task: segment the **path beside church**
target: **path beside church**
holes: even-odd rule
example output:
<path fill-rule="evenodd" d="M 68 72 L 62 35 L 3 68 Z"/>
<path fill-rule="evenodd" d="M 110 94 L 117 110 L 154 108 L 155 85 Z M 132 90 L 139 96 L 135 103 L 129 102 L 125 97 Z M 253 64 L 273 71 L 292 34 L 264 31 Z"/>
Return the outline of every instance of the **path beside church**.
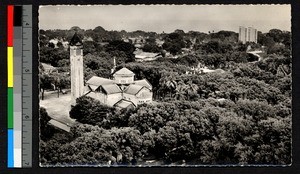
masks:
<path fill-rule="evenodd" d="M 71 92 L 69 92 L 66 94 L 60 94 L 59 99 L 57 96 L 57 92 L 45 92 L 45 95 L 44 100 L 40 100 L 40 106 L 45 108 L 47 111 L 49 116 L 54 119 L 60 122 L 64 123 L 68 125 L 72 125 L 75 121 L 76 120 L 69 117 L 69 112 L 71 109 Z"/>

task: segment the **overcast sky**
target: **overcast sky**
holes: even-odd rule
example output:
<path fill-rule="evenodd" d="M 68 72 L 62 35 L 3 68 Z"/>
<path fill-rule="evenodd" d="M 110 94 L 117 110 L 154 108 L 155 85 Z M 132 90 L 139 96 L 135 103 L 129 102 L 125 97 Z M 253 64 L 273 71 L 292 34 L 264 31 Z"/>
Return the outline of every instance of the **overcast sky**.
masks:
<path fill-rule="evenodd" d="M 40 29 L 69 29 L 73 26 L 78 26 L 83 29 L 93 29 L 98 26 L 102 26 L 106 30 L 119 30 L 133 31 L 137 30 L 152 31 L 160 33 L 164 31 L 168 33 L 180 28 L 186 32 L 191 30 L 204 32 L 226 30 L 238 32 L 238 27 L 243 26 L 247 27 L 252 26 L 263 32 L 267 32 L 271 29 L 275 28 L 283 30 L 291 31 L 291 10 L 290 5 L 109 5 L 87 6 L 67 6 L 41 6 L 39 10 L 39 25 Z"/>

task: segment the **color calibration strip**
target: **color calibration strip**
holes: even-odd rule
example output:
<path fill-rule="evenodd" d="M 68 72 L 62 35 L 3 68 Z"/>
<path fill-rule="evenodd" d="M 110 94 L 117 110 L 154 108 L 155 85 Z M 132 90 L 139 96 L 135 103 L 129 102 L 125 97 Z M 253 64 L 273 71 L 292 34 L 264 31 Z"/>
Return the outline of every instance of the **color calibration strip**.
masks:
<path fill-rule="evenodd" d="M 7 23 L 7 41 L 8 45 L 7 50 L 7 65 L 8 81 L 7 79 L 8 88 L 7 93 L 8 91 L 8 104 L 7 102 L 8 110 L 8 167 L 13 167 L 15 166 L 15 162 L 18 163 L 14 158 L 14 130 L 14 110 L 13 105 L 14 107 L 13 98 L 13 81 L 14 83 L 13 74 L 13 67 L 14 69 L 13 62 L 13 48 L 14 20 L 14 6 L 10 5 L 9 5 L 7 9 L 7 13 L 8 18 Z"/>
<path fill-rule="evenodd" d="M 10 168 L 31 167 L 32 143 L 32 125 L 31 121 L 32 109 L 32 70 L 32 28 L 31 24 L 32 18 L 32 5 L 20 6 L 8 5 L 7 10 L 7 44 L 7 62 L 8 78 L 7 82 L 8 86 L 8 148 L 8 167 Z M 27 22 L 23 22 L 26 18 Z M 26 48 L 27 53 L 24 52 Z M 27 80 L 26 84 L 23 83 Z"/>

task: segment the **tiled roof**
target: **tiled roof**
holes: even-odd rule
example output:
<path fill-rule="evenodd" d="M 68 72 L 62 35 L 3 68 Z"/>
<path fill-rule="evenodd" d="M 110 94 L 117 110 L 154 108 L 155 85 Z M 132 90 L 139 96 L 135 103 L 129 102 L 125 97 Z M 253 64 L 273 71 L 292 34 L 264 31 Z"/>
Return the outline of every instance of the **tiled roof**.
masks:
<path fill-rule="evenodd" d="M 89 97 L 93 98 L 97 100 L 99 100 L 99 97 L 96 92 L 91 92 L 91 91 L 85 94 L 85 95 Z"/>
<path fill-rule="evenodd" d="M 123 68 L 115 72 L 114 75 L 134 75 L 134 73 L 128 69 L 124 67 Z"/>
<path fill-rule="evenodd" d="M 120 88 L 115 84 L 105 84 L 107 85 L 102 85 L 102 87 L 106 92 L 108 94 L 121 93 L 122 92 Z"/>
<path fill-rule="evenodd" d="M 112 84 L 116 83 L 112 80 L 96 76 L 94 76 L 90 78 L 86 83 L 89 85 L 99 86 L 107 84 Z"/>
<path fill-rule="evenodd" d="M 134 84 L 147 87 L 148 88 L 151 90 L 152 90 L 152 85 L 145 79 L 141 79 L 143 80 L 138 80 L 134 81 Z"/>
<path fill-rule="evenodd" d="M 56 127 L 65 131 L 70 132 L 70 126 L 63 123 L 55 120 L 53 119 L 51 119 L 48 123 Z"/>
<path fill-rule="evenodd" d="M 93 85 L 88 85 L 92 91 L 94 91 L 100 86 Z"/>
<path fill-rule="evenodd" d="M 117 102 L 114 106 L 117 107 L 122 108 L 126 108 L 130 106 L 131 105 L 135 106 L 132 102 L 127 100 L 121 99 L 121 100 Z"/>
<path fill-rule="evenodd" d="M 124 92 L 128 94 L 132 94 L 133 95 L 137 94 L 143 87 L 144 86 L 132 84 L 130 85 L 126 88 Z"/>

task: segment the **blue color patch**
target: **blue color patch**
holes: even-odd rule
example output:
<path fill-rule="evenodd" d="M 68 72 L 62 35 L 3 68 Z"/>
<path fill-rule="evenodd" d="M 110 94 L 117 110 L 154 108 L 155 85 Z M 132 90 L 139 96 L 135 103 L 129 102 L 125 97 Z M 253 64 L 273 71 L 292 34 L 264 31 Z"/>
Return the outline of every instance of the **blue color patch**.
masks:
<path fill-rule="evenodd" d="M 13 129 L 8 129 L 8 164 L 7 162 L 8 168 L 13 168 L 14 166 L 14 144 L 13 139 L 14 141 L 13 136 L 14 138 L 13 133 Z"/>

